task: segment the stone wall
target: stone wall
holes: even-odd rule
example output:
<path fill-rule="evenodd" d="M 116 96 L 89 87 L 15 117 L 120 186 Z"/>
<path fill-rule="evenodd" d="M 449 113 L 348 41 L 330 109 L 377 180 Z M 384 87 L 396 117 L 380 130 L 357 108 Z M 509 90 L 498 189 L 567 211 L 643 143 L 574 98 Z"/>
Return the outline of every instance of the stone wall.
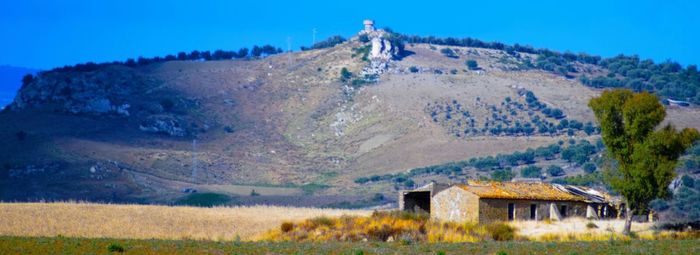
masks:
<path fill-rule="evenodd" d="M 532 204 L 536 204 L 536 220 L 542 220 L 551 218 L 558 219 L 557 215 L 550 215 L 550 207 L 553 202 L 556 206 L 556 208 L 560 208 L 562 205 L 566 205 L 566 217 L 586 217 L 586 203 L 581 202 L 561 201 L 524 200 L 485 199 L 479 199 L 479 222 L 483 223 L 497 221 L 508 221 L 508 204 L 513 202 L 515 211 L 515 220 L 530 220 L 530 209 Z"/>
<path fill-rule="evenodd" d="M 431 218 L 444 221 L 449 221 L 462 222 L 471 221 L 475 222 L 479 220 L 479 197 L 458 187 L 454 186 L 437 193 L 433 196 L 430 207 L 431 214 Z"/>

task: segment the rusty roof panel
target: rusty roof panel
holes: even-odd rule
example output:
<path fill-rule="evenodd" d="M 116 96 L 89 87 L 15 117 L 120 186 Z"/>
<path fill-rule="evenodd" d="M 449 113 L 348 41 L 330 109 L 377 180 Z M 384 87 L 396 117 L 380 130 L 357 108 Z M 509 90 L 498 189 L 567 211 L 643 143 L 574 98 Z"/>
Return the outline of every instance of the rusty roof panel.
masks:
<path fill-rule="evenodd" d="M 565 191 L 558 189 L 551 184 L 545 183 L 511 182 L 491 182 L 471 181 L 467 184 L 461 184 L 457 186 L 482 198 L 509 199 L 549 200 L 564 201 L 586 201 L 585 197 L 575 195 Z"/>

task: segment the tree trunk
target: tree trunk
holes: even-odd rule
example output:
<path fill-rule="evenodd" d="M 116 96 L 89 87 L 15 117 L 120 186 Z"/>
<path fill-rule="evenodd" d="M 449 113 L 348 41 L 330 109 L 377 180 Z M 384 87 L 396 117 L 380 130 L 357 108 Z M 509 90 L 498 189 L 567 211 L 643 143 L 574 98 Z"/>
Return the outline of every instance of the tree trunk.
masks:
<path fill-rule="evenodd" d="M 626 203 L 625 206 L 626 213 L 625 214 L 625 223 L 623 231 L 624 236 L 625 235 L 630 235 L 631 231 L 632 217 L 633 212 L 630 208 L 628 203 Z"/>

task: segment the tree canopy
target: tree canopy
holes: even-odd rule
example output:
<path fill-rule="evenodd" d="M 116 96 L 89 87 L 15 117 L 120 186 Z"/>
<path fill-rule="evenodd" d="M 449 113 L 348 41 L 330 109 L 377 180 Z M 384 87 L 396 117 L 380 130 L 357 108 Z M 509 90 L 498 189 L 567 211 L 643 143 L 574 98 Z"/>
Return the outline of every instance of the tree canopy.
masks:
<path fill-rule="evenodd" d="M 665 119 L 665 109 L 656 96 L 647 92 L 635 93 L 629 90 L 619 89 L 603 92 L 601 96 L 593 99 L 589 102 L 589 106 L 593 111 L 601 127 L 601 135 L 610 155 L 618 162 L 618 168 L 610 170 L 606 178 L 612 188 L 624 196 L 628 207 L 628 214 L 625 232 L 629 233 L 629 226 L 632 212 L 640 213 L 646 211 L 650 201 L 656 198 L 669 196 L 668 186 L 675 176 L 674 170 L 678 159 L 700 136 L 697 130 L 688 128 L 679 131 L 669 123 L 660 129 L 656 127 Z"/>

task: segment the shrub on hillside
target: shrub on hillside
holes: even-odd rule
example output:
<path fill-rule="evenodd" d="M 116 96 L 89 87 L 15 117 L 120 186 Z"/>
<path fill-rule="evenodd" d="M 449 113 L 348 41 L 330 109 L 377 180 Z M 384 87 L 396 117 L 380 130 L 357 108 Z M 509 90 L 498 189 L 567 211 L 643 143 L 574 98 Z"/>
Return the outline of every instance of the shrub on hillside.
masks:
<path fill-rule="evenodd" d="M 443 55 L 449 58 L 459 58 L 459 56 L 450 48 L 444 48 L 440 50 L 440 51 Z"/>
<path fill-rule="evenodd" d="M 511 179 L 515 177 L 515 175 L 509 167 L 508 169 L 502 170 L 497 170 L 492 172 L 491 175 L 491 179 L 495 181 L 501 181 L 501 182 L 513 180 Z"/>
<path fill-rule="evenodd" d="M 541 168 L 536 166 L 528 166 L 526 167 L 521 169 L 521 176 L 527 178 L 540 178 L 542 175 Z"/>
<path fill-rule="evenodd" d="M 470 70 L 478 70 L 479 68 L 477 61 L 473 60 L 470 59 L 470 60 L 465 61 L 465 63 L 469 69 Z"/>
<path fill-rule="evenodd" d="M 349 81 L 352 77 L 353 74 L 347 68 L 343 67 L 340 72 L 340 80 L 341 82 L 345 82 Z"/>
<path fill-rule="evenodd" d="M 591 173 L 596 172 L 594 171 L 598 168 L 595 165 L 595 164 L 588 162 L 589 163 L 585 163 L 582 167 L 585 172 L 590 174 Z"/>
<path fill-rule="evenodd" d="M 564 175 L 565 173 L 563 169 L 559 166 L 555 165 L 552 165 L 548 167 L 547 171 L 549 175 L 553 177 L 560 176 Z"/>

